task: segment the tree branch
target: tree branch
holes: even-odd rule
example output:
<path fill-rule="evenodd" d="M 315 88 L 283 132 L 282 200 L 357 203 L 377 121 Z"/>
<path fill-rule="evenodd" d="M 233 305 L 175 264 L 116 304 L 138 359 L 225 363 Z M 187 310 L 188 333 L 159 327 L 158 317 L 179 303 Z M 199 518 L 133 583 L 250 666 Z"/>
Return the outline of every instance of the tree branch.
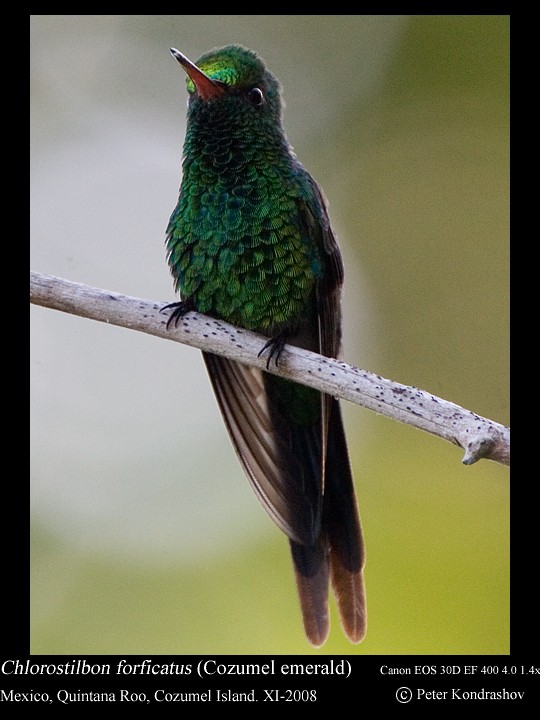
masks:
<path fill-rule="evenodd" d="M 510 430 L 504 426 L 415 387 L 403 385 L 336 360 L 327 358 L 287 344 L 280 358 L 279 368 L 270 362 L 269 372 L 363 406 L 388 417 L 429 432 L 462 447 L 465 452 L 462 462 L 468 465 L 485 458 L 510 466 Z M 38 273 L 31 273 L 30 299 L 32 303 L 95 320 L 143 332 L 228 357 L 241 363 L 266 369 L 267 357 L 258 355 L 267 338 L 195 312 L 188 313 L 181 320 L 177 329 L 166 329 L 169 312 L 160 313 L 163 304 L 100 289 Z"/>

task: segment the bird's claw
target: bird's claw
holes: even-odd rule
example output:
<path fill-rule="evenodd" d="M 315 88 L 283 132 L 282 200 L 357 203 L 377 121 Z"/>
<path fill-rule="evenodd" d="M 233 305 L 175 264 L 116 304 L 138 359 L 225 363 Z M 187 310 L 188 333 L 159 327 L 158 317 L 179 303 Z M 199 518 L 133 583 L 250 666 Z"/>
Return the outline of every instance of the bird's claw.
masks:
<path fill-rule="evenodd" d="M 193 309 L 190 301 L 181 301 L 175 302 L 166 305 L 161 308 L 160 313 L 170 308 L 174 308 L 167 320 L 166 324 L 166 328 L 169 329 L 174 322 L 174 328 L 178 327 L 178 324 L 181 318 Z"/>
<path fill-rule="evenodd" d="M 286 343 L 286 337 L 285 333 L 281 333 L 275 337 L 269 339 L 258 354 L 259 358 L 269 347 L 270 349 L 266 365 L 267 370 L 269 370 L 270 364 L 273 358 L 277 368 L 279 364 L 279 359 Z"/>

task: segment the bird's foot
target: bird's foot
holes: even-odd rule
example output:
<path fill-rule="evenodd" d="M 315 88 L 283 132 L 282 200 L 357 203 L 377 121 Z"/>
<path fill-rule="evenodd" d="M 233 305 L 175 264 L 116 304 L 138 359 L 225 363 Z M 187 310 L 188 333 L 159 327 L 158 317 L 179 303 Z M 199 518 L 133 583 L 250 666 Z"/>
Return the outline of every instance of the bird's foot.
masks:
<path fill-rule="evenodd" d="M 170 308 L 174 308 L 167 320 L 166 327 L 168 330 L 173 323 L 176 328 L 181 318 L 193 309 L 193 303 L 189 300 L 171 303 L 164 306 L 159 310 L 162 312 Z"/>
<path fill-rule="evenodd" d="M 276 368 L 279 364 L 279 358 L 285 346 L 287 337 L 286 332 L 281 332 L 276 336 L 268 340 L 258 354 L 258 358 L 268 349 L 270 349 L 266 365 L 268 370 L 271 362 L 273 358 L 276 366 Z"/>

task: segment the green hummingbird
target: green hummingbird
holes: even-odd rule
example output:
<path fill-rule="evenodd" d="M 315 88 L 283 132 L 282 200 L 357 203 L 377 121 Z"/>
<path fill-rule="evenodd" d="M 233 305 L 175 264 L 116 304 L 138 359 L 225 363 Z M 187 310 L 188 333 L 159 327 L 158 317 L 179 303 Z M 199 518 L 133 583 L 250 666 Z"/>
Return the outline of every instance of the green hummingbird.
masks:
<path fill-rule="evenodd" d="M 181 301 L 165 306 L 174 308 L 167 322 L 168 328 L 192 309 L 268 337 L 261 352 L 268 352 L 267 369 L 272 361 L 277 364 L 286 342 L 337 359 L 341 350 L 341 296 L 343 264 L 321 189 L 295 156 L 282 125 L 281 86 L 256 53 L 236 44 L 207 52 L 194 63 L 174 48 L 171 52 L 187 74 L 188 108 L 179 199 L 167 229 L 168 263 Z M 309 641 L 318 648 L 326 641 L 329 630 L 328 598 L 330 581 L 336 598 L 343 629 L 352 642 L 361 642 L 366 632 L 366 605 L 363 573 L 365 553 L 341 412 L 337 399 L 254 368 L 205 352 L 204 359 L 216 398 L 235 449 L 253 490 L 271 518 L 289 538 L 305 631 Z"/>

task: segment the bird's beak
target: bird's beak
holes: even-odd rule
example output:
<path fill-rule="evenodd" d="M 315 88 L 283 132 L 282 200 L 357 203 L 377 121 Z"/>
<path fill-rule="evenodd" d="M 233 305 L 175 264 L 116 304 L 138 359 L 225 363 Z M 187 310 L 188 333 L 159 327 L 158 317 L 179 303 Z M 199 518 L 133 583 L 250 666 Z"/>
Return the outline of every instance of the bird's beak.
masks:
<path fill-rule="evenodd" d="M 194 84 L 198 95 L 204 100 L 214 99 L 222 96 L 225 91 L 223 85 L 214 81 L 204 73 L 184 55 L 174 48 L 170 48 L 170 52 L 181 65 Z"/>

